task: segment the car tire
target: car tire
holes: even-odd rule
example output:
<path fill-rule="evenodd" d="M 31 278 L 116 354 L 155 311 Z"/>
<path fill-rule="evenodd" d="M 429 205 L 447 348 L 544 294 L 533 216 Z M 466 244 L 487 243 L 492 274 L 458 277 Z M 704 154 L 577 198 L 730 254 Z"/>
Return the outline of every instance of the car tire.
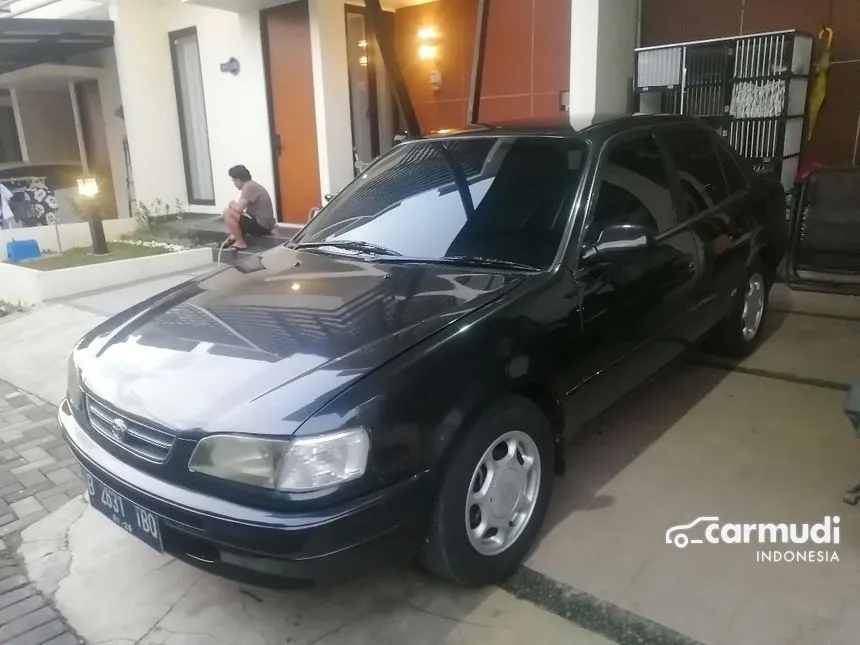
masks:
<path fill-rule="evenodd" d="M 730 313 L 715 328 L 711 337 L 710 348 L 717 353 L 732 358 L 744 358 L 753 352 L 760 342 L 769 309 L 769 295 L 773 282 L 773 278 L 760 262 L 756 262 L 746 270 L 744 281 L 735 294 L 732 303 Z"/>
<path fill-rule="evenodd" d="M 468 587 L 479 587 L 499 583 L 514 573 L 534 543 L 544 519 L 554 484 L 554 442 L 549 422 L 539 408 L 527 398 L 517 396 L 504 399 L 485 410 L 469 429 L 456 447 L 441 478 L 428 537 L 421 556 L 424 566 L 440 578 Z"/>

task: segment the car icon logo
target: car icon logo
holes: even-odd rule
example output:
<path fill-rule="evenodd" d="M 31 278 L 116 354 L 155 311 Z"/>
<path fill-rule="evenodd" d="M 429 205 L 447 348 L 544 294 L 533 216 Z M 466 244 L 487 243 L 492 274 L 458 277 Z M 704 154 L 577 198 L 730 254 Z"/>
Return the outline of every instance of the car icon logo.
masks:
<path fill-rule="evenodd" d="M 719 522 L 719 517 L 700 517 L 688 524 L 674 526 L 667 530 L 665 540 L 666 544 L 672 544 L 681 550 L 691 544 L 702 544 L 704 539 L 698 538 L 693 539 L 685 532 L 703 523 L 710 523 Z"/>
<path fill-rule="evenodd" d="M 121 442 L 125 441 L 125 437 L 128 430 L 128 427 L 124 420 L 117 418 L 111 422 L 111 431 L 115 439 Z"/>

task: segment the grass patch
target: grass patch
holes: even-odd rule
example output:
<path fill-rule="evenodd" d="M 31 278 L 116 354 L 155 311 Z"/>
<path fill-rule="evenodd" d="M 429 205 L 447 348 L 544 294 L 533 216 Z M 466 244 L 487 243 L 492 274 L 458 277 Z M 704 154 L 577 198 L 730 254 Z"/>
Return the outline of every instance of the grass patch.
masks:
<path fill-rule="evenodd" d="M 97 256 L 92 254 L 92 248 L 88 247 L 72 248 L 61 254 L 52 254 L 33 260 L 17 263 L 21 266 L 38 270 L 45 271 L 104 263 L 119 260 L 138 258 L 164 254 L 170 252 L 166 249 L 150 247 L 120 242 L 108 242 L 109 255 Z"/>

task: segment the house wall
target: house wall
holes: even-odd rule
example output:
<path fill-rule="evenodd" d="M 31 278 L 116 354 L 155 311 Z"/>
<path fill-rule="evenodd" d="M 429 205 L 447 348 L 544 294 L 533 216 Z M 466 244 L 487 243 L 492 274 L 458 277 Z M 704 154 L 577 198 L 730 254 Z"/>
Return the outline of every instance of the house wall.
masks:
<path fill-rule="evenodd" d="M 37 89 L 17 89 L 18 108 L 30 163 L 80 162 L 80 153 L 69 88 L 65 87 Z"/>
<path fill-rule="evenodd" d="M 491 122 L 563 116 L 559 104 L 560 92 L 570 88 L 571 0 L 494 0 L 489 5 L 479 121 Z M 395 27 L 397 51 L 422 130 L 427 131 L 466 126 L 467 120 L 477 21 L 478 0 L 438 0 L 396 11 Z M 440 56 L 437 64 L 421 60 L 418 54 L 418 29 L 433 26 L 440 34 L 439 46 Z M 442 88 L 436 93 L 430 85 L 430 74 L 435 68 L 442 73 Z"/>
<path fill-rule="evenodd" d="M 340 0 L 310 0 L 311 41 L 318 150 L 319 158 L 321 195 L 340 191 L 354 178 L 352 148 L 352 125 L 350 109 L 349 84 L 346 41 L 345 4 L 352 4 Z"/>
<path fill-rule="evenodd" d="M 637 4 L 629 0 L 577 0 L 573 3 L 571 20 L 575 36 L 572 40 L 570 54 L 571 75 L 574 85 L 571 92 L 571 118 L 575 127 L 581 127 L 589 124 L 595 115 L 606 114 L 611 115 L 626 114 L 629 110 L 631 81 L 634 67 L 634 50 L 637 34 Z"/>
<path fill-rule="evenodd" d="M 137 198 L 140 202 L 151 203 L 156 199 L 188 205 L 176 98 L 168 32 L 196 26 L 199 41 L 216 202 L 216 206 L 192 206 L 190 211 L 217 213 L 237 194 L 227 175 L 228 168 L 239 163 L 245 164 L 257 180 L 275 196 L 259 12 L 236 13 L 162 0 L 116 0 L 111 7 L 111 16 L 115 23 L 115 48 Z M 240 60 L 240 74 L 236 76 L 220 72 L 220 64 L 232 57 Z"/>
<path fill-rule="evenodd" d="M 804 161 L 836 165 L 853 165 L 860 160 L 860 153 L 855 160 L 858 126 L 860 121 L 860 3 L 856 0 L 830 0 L 826 2 L 806 0 L 727 0 L 723 2 L 692 2 L 688 0 L 642 0 L 642 46 L 787 29 L 799 29 L 816 37 L 824 24 L 834 28 L 833 61 L 827 85 L 827 98 L 820 114 L 812 139 L 804 153 Z"/>

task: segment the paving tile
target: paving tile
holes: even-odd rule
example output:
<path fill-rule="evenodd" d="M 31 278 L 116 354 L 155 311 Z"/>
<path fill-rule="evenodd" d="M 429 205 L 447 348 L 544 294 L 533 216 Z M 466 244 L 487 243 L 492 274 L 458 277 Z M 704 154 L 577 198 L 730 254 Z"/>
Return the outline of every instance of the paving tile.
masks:
<path fill-rule="evenodd" d="M 72 452 L 68 445 L 64 442 L 63 444 L 52 448 L 48 449 L 49 454 L 59 461 L 61 462 L 70 459 L 75 459 Z"/>
<path fill-rule="evenodd" d="M 40 500 L 45 510 L 51 513 L 65 505 L 70 499 L 64 492 L 60 492 Z"/>
<path fill-rule="evenodd" d="M 33 612 L 44 606 L 44 602 L 40 596 L 31 596 L 19 602 L 0 610 L 0 625 L 8 623 Z"/>
<path fill-rule="evenodd" d="M 52 609 L 48 607 L 43 607 L 33 612 L 4 625 L 0 626 L 0 642 L 5 643 L 9 643 L 15 637 L 32 630 L 57 618 L 57 613 Z"/>
<path fill-rule="evenodd" d="M 43 510 L 44 509 L 39 500 L 32 496 L 31 496 L 10 504 L 11 508 L 19 518 L 24 517 Z"/>
<path fill-rule="evenodd" d="M 0 595 L 0 609 L 8 607 L 24 600 L 36 594 L 35 589 L 29 585 L 24 586 Z"/>
<path fill-rule="evenodd" d="M 57 462 L 54 458 L 49 456 L 38 461 L 33 462 L 11 469 L 12 473 L 17 476 L 23 473 L 39 469 Z"/>
<path fill-rule="evenodd" d="M 3 496 L 4 499 L 11 504 L 12 503 L 54 487 L 53 483 L 45 478 L 42 479 L 42 480 L 31 486 L 20 488 L 16 491 Z"/>
<path fill-rule="evenodd" d="M 53 406 L 44 406 L 44 405 L 23 413 L 30 421 L 56 420 L 57 414 L 57 408 Z"/>
<path fill-rule="evenodd" d="M 53 471 L 47 474 L 48 478 L 53 482 L 58 485 L 68 481 L 79 480 L 79 477 L 73 470 L 66 468 L 59 470 Z"/>
<path fill-rule="evenodd" d="M 78 639 L 70 633 L 66 633 L 45 643 L 44 645 L 79 645 Z"/>
<path fill-rule="evenodd" d="M 11 577 L 0 580 L 0 594 L 8 592 L 24 586 L 28 584 L 28 581 L 24 575 L 16 575 Z"/>
<path fill-rule="evenodd" d="M 47 640 L 63 634 L 68 631 L 60 620 L 55 620 L 40 626 L 9 641 L 8 645 L 43 645 Z"/>
<path fill-rule="evenodd" d="M 15 476 L 21 484 L 25 487 L 33 486 L 39 483 L 48 482 L 47 478 L 42 473 L 37 470 L 31 470 L 26 472 L 16 473 Z"/>
<path fill-rule="evenodd" d="M 19 455 L 31 463 L 47 459 L 54 459 L 42 448 L 37 446 L 30 448 L 15 448 Z"/>

